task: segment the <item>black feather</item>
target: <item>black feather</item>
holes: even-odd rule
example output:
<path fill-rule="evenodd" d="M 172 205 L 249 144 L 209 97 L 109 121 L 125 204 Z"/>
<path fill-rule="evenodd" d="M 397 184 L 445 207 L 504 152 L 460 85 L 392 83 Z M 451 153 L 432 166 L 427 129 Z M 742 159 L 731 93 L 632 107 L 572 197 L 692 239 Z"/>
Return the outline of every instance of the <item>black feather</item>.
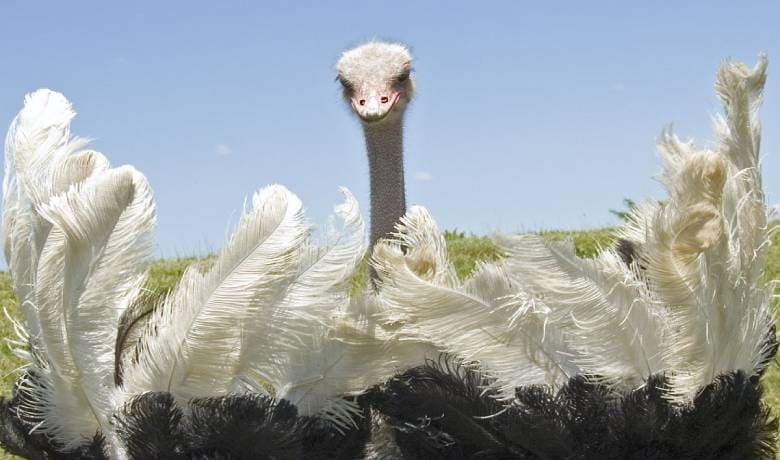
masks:
<path fill-rule="evenodd" d="M 171 394 L 166 392 L 154 392 L 140 395 L 133 398 L 114 416 L 114 423 L 117 434 L 124 444 L 130 457 L 140 459 L 144 458 L 175 459 L 185 458 L 185 441 L 182 424 L 183 416 L 182 412 L 177 406 Z"/>
<path fill-rule="evenodd" d="M 641 388 L 623 393 L 610 424 L 611 428 L 612 440 L 617 449 L 612 453 L 615 458 L 680 458 L 676 447 L 680 443 L 674 441 L 679 420 L 679 408 L 675 405 L 670 403 L 665 394 L 665 389 L 667 382 L 663 375 L 654 375 L 649 378 Z"/>
<path fill-rule="evenodd" d="M 623 238 L 620 238 L 615 242 L 614 249 L 621 258 L 626 266 L 631 267 L 633 262 L 638 259 L 637 250 L 636 244 L 631 241 Z"/>
<path fill-rule="evenodd" d="M 410 370 L 373 389 L 368 395 L 372 405 L 391 420 L 399 446 L 407 458 L 549 458 L 572 459 L 671 458 L 773 458 L 778 423 L 761 403 L 761 388 L 742 372 L 736 372 L 720 376 L 701 390 L 692 403 L 685 405 L 672 403 L 665 395 L 666 379 L 661 375 L 652 376 L 642 387 L 631 390 L 603 385 L 601 379 L 579 376 L 571 379 L 557 391 L 548 386 L 529 386 L 516 389 L 516 399 L 505 405 L 495 399 L 496 394 L 483 390 L 489 382 L 473 371 L 454 366 L 430 364 Z"/>
<path fill-rule="evenodd" d="M 359 399 L 363 413 L 355 427 L 343 433 L 321 418 L 299 416 L 293 404 L 253 393 L 194 400 L 182 411 L 169 393 L 149 393 L 132 398 L 112 419 L 118 436 L 131 458 L 199 459 L 289 458 L 320 459 L 361 458 L 370 437 L 368 411 L 377 411 L 393 430 L 396 444 L 404 458 L 506 458 L 585 459 L 656 458 L 773 458 L 778 423 L 761 402 L 761 388 L 754 378 L 738 371 L 720 376 L 701 390 L 689 405 L 675 404 L 665 397 L 666 378 L 662 375 L 653 376 L 639 388 L 631 389 L 603 385 L 602 379 L 577 376 L 558 389 L 540 385 L 517 388 L 514 401 L 499 401 L 489 388 L 490 380 L 473 369 L 447 357 L 407 371 L 369 390 Z M 78 449 L 66 451 L 50 438 L 33 429 L 35 424 L 18 417 L 17 407 L 33 395 L 17 383 L 12 400 L 0 399 L 0 442 L 10 452 L 32 459 L 70 458 L 105 459 L 103 437 L 99 434 Z M 34 373 L 23 378 L 35 380 Z"/>
<path fill-rule="evenodd" d="M 344 431 L 338 430 L 333 424 L 318 417 L 307 417 L 304 423 L 302 437 L 303 458 L 311 460 L 340 459 L 355 459 L 363 457 L 363 452 L 370 436 L 369 409 L 365 401 L 361 401 L 362 415 L 354 420 L 355 424 L 351 429 Z"/>
<path fill-rule="evenodd" d="M 29 439 L 29 428 L 23 425 L 17 416 L 15 407 L 12 400 L 4 398 L 0 398 L 0 442 L 7 452 L 19 456 L 30 459 L 45 459 L 46 457 L 40 448 L 32 444 Z"/>
<path fill-rule="evenodd" d="M 366 396 L 374 407 L 384 415 L 396 432 L 396 442 L 406 458 L 502 458 L 517 457 L 518 452 L 514 452 L 496 430 L 489 427 L 498 421 L 478 418 L 496 414 L 503 407 L 489 394 L 482 394 L 486 380 L 478 373 L 446 357 L 437 363 L 429 361 L 427 365 L 411 369 L 369 392 Z"/>
<path fill-rule="evenodd" d="M 271 459 L 288 459 L 301 458 L 302 454 L 301 442 L 302 422 L 298 416 L 296 407 L 285 400 L 277 401 L 261 395 L 251 394 L 242 394 L 215 398 L 195 399 L 190 404 L 190 414 L 185 435 L 189 452 L 191 458 L 254 459 L 266 458 Z"/>
<path fill-rule="evenodd" d="M 118 386 L 122 384 L 124 368 L 128 360 L 137 360 L 138 354 L 136 350 L 141 335 L 147 324 L 147 320 L 166 295 L 147 291 L 143 291 L 122 314 L 119 320 L 114 352 L 115 356 L 114 367 L 114 383 Z"/>
<path fill-rule="evenodd" d="M 765 341 L 765 346 L 768 352 L 765 358 L 757 367 L 757 373 L 753 376 L 754 382 L 752 383 L 757 383 L 757 379 L 761 377 L 772 362 L 776 357 L 779 344 L 778 345 L 776 325 L 773 324 L 767 334 Z"/>
<path fill-rule="evenodd" d="M 761 386 L 754 384 L 744 372 L 734 372 L 729 374 L 719 376 L 710 384 L 700 391 L 690 406 L 684 408 L 681 415 L 681 432 L 684 436 L 680 441 L 683 455 L 690 456 L 721 458 L 774 458 L 774 449 L 778 426 L 777 420 L 771 417 L 768 410 L 761 402 Z"/>
<path fill-rule="evenodd" d="M 220 397 L 191 400 L 185 412 L 178 408 L 172 396 L 167 392 L 143 394 L 130 400 L 114 418 L 117 433 L 131 458 L 196 459 L 280 459 L 291 458 L 322 459 L 359 458 L 368 437 L 368 423 L 363 417 L 354 429 L 341 433 L 330 423 L 316 417 L 299 417 L 295 406 L 285 400 L 277 401 L 258 394 L 236 394 Z"/>

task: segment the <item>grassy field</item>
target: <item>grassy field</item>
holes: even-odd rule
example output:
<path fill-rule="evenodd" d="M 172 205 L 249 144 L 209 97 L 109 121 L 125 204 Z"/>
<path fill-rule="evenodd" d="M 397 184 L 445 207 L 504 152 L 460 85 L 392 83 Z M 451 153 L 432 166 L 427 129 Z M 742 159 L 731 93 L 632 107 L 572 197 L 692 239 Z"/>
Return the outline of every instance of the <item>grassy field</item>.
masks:
<path fill-rule="evenodd" d="M 457 232 L 446 232 L 449 255 L 460 277 L 465 277 L 470 273 L 478 260 L 495 260 L 498 256 L 491 242 L 485 237 L 468 236 Z M 599 230 L 565 232 L 557 231 L 542 232 L 543 237 L 553 240 L 572 239 L 580 257 L 591 257 L 598 253 L 599 249 L 609 245 L 614 238 L 611 229 L 597 229 Z M 192 263 L 208 263 L 194 259 L 159 260 L 151 266 L 148 288 L 159 292 L 167 290 L 174 286 L 186 267 Z M 19 368 L 23 363 L 11 353 L 8 346 L 0 346 L 0 394 L 6 395 L 10 393 Z M 780 414 L 780 367 L 776 359 L 763 379 L 765 391 L 765 400 L 775 414 Z M 7 273 L 0 273 L 0 307 L 6 309 L 11 316 L 17 316 L 16 303 Z M 780 232 L 776 232 L 768 261 L 767 272 L 767 279 L 778 279 L 780 275 Z M 4 316 L 0 316 L 0 336 L 5 337 L 13 337 L 13 329 L 10 321 Z M 0 452 L 0 459 L 16 458 Z M 354 284 L 359 285 L 363 283 L 363 278 L 358 277 Z"/>

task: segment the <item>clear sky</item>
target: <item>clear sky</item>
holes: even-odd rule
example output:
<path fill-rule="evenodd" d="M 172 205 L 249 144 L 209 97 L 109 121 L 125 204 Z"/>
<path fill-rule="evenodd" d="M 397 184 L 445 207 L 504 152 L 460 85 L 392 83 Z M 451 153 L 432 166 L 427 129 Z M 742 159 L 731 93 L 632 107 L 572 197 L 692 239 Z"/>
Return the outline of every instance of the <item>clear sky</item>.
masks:
<path fill-rule="evenodd" d="M 301 196 L 312 218 L 321 225 L 339 198 L 338 185 L 353 189 L 367 214 L 368 177 L 360 127 L 341 101 L 333 67 L 342 50 L 372 37 L 403 42 L 412 46 L 418 92 L 407 116 L 406 161 L 408 202 L 428 206 L 442 227 L 478 233 L 603 226 L 616 222 L 607 210 L 621 207 L 622 199 L 663 195 L 654 177 L 660 170 L 653 143 L 663 127 L 673 122 L 677 134 L 711 142 L 711 116 L 720 109 L 711 87 L 718 64 L 727 57 L 753 64 L 759 51 L 770 55 L 769 79 L 762 116 L 765 182 L 771 203 L 780 203 L 780 11 L 779 2 L 692 1 L 688 2 L 373 2 L 88 1 L 44 2 L 5 0 L 0 4 L 0 123 L 6 127 L 20 107 L 25 93 L 44 86 L 63 92 L 79 111 L 73 133 L 95 139 L 93 147 L 104 152 L 115 165 L 132 164 L 149 176 L 158 204 L 157 254 L 165 257 L 201 254 L 221 247 L 230 224 L 235 224 L 245 196 L 268 183 L 282 183 Z"/>

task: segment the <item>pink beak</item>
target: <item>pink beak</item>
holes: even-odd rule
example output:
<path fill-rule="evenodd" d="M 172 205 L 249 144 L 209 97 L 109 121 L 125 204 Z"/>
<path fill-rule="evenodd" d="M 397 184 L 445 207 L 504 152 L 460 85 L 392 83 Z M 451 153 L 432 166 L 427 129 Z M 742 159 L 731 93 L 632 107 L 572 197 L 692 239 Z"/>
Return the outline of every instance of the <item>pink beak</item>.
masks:
<path fill-rule="evenodd" d="M 351 105 L 360 118 L 365 121 L 370 122 L 378 121 L 384 118 L 390 113 L 403 92 L 395 91 L 384 91 L 380 92 L 374 91 L 369 92 L 363 92 L 351 98 Z"/>

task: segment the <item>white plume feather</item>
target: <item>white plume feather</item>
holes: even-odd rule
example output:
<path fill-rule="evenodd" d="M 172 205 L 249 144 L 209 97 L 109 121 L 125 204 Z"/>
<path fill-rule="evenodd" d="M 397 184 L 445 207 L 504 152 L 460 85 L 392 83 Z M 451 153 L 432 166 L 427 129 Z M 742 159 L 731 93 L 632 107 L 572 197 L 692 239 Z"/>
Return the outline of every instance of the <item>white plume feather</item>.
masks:
<path fill-rule="evenodd" d="M 251 208 L 244 213 L 235 232 L 208 272 L 202 275 L 194 266 L 186 271 L 180 283 L 153 315 L 147 327 L 147 332 L 140 345 L 140 356 L 125 373 L 124 388 L 131 393 L 147 391 L 169 391 L 184 401 L 193 397 L 225 394 L 229 388 L 242 353 L 242 344 L 246 339 L 246 324 L 256 316 L 263 317 L 267 308 L 282 294 L 296 271 L 302 245 L 310 227 L 305 224 L 300 200 L 282 186 L 269 186 L 256 193 L 251 200 Z"/>
<path fill-rule="evenodd" d="M 69 124 L 74 115 L 71 104 L 60 94 L 45 89 L 26 96 L 24 107 L 13 122 L 6 140 L 6 175 L 4 181 L 4 247 L 28 333 L 31 377 L 20 383 L 38 397 L 28 399 L 19 409 L 19 415 L 36 424 L 39 429 L 68 448 L 78 446 L 92 438 L 101 426 L 104 433 L 110 431 L 108 421 L 112 406 L 109 397 L 113 372 L 113 345 L 117 318 L 143 282 L 142 269 L 150 251 L 149 234 L 154 222 L 154 207 L 145 177 L 130 167 L 108 170 L 108 162 L 100 153 L 89 151 L 77 152 L 87 141 L 70 138 Z"/>
<path fill-rule="evenodd" d="M 669 188 L 673 204 L 681 202 L 674 187 L 682 187 L 683 182 L 698 183 L 689 177 L 688 168 L 697 168 L 701 175 L 700 183 L 713 190 L 707 193 L 706 206 L 714 207 L 717 214 L 700 226 L 697 237 L 701 242 L 698 255 L 692 260 L 683 260 L 685 289 L 675 290 L 669 300 L 677 327 L 674 339 L 686 354 L 673 355 L 674 363 L 679 370 L 673 381 L 676 393 L 691 396 L 699 385 L 705 384 L 721 373 L 737 370 L 752 374 L 767 356 L 767 341 L 773 321 L 770 307 L 773 285 L 764 286 L 761 282 L 767 248 L 769 244 L 766 209 L 759 167 L 760 124 L 757 115 L 764 83 L 767 61 L 762 55 L 752 71 L 742 64 L 725 63 L 718 72 L 716 90 L 725 108 L 725 116 L 717 119 L 715 125 L 720 141 L 715 154 L 685 151 L 685 160 L 678 169 L 667 167 L 666 176 L 680 179 Z M 687 208 L 680 206 L 677 212 L 693 214 Z"/>
<path fill-rule="evenodd" d="M 70 138 L 70 123 L 75 114 L 70 104 L 61 94 L 45 89 L 26 95 L 24 107 L 11 123 L 5 144 L 5 173 L 3 185 L 3 219 L 4 251 L 21 311 L 31 338 L 35 339 L 38 334 L 37 314 L 31 300 L 35 274 L 40 253 L 51 225 L 37 214 L 36 207 L 46 202 L 52 194 L 61 192 L 90 175 L 93 171 L 77 172 L 75 166 L 69 169 L 74 176 L 58 173 L 62 164 L 77 150 L 85 145 L 87 141 Z"/>
<path fill-rule="evenodd" d="M 354 395 L 388 378 L 400 369 L 404 358 L 399 356 L 399 350 L 388 346 L 373 318 L 374 299 L 369 295 L 350 298 L 350 282 L 364 253 L 366 240 L 365 229 L 356 200 L 346 189 L 341 189 L 346 200 L 334 210 L 341 224 L 331 232 L 330 241 L 322 248 L 312 242 L 303 248 L 298 272 L 277 304 L 258 315 L 255 322 L 248 324 L 246 350 L 249 355 L 247 370 L 248 376 L 273 386 L 276 397 L 292 401 L 303 415 L 316 414 L 342 428 L 353 423 L 357 406 L 344 396 Z"/>
<path fill-rule="evenodd" d="M 767 226 L 767 210 L 764 201 L 759 165 L 760 126 L 757 115 L 765 79 L 766 59 L 762 55 L 752 71 L 741 64 L 724 64 L 718 72 L 716 90 L 725 108 L 725 115 L 717 118 L 714 125 L 720 141 L 714 152 L 697 150 L 692 141 L 684 142 L 668 132 L 663 132 L 657 147 L 665 166 L 662 181 L 670 194 L 667 202 L 642 206 L 632 214 L 630 224 L 620 230 L 620 236 L 633 241 L 653 296 L 668 308 L 671 337 L 666 359 L 674 370 L 671 391 L 677 397 L 687 399 L 719 374 L 736 370 L 753 373 L 765 359 L 772 320 L 770 305 L 773 286 L 761 283 L 766 249 L 770 244 Z"/>
<path fill-rule="evenodd" d="M 274 303 L 249 320 L 246 347 L 241 351 L 245 356 L 246 370 L 280 391 L 287 386 L 296 386 L 296 380 L 310 380 L 309 376 L 295 376 L 299 372 L 307 372 L 307 368 L 296 369 L 297 362 L 289 357 L 290 353 L 307 352 L 305 343 L 322 334 L 332 316 L 349 305 L 348 284 L 362 255 L 365 244 L 365 230 L 356 201 L 349 191 L 342 189 L 346 202 L 336 207 L 336 213 L 343 225 L 343 231 L 333 230 L 330 236 L 330 241 L 324 248 L 310 242 L 300 249 L 296 273 L 288 279 L 284 290 Z"/>
<path fill-rule="evenodd" d="M 487 373 L 497 378 L 497 385 L 508 399 L 512 397 L 516 385 L 558 382 L 576 372 L 560 333 L 548 320 L 548 310 L 544 304 L 525 295 L 507 275 L 503 264 L 480 264 L 472 277 L 463 284 L 459 282 L 447 257 L 445 242 L 435 223 L 424 208 L 414 206 L 402 220 L 397 241 L 381 241 L 375 249 L 373 263 L 380 277 L 380 298 L 387 308 L 383 315 L 385 325 L 398 328 L 399 339 L 433 344 L 439 351 L 455 354 L 468 362 L 479 362 Z"/>
<path fill-rule="evenodd" d="M 150 191 L 143 176 L 129 166 L 105 172 L 69 189 L 65 194 L 55 196 L 39 209 L 40 215 L 53 226 L 42 250 L 34 287 L 34 305 L 39 313 L 40 337 L 34 344 L 37 353 L 44 358 L 45 364 L 39 371 L 44 383 L 36 389 L 40 397 L 32 402 L 42 406 L 26 409 L 43 416 L 41 430 L 53 436 L 66 446 L 75 447 L 94 436 L 100 425 L 107 431 L 111 411 L 110 390 L 113 384 L 113 350 L 117 320 L 129 301 L 136 295 L 143 282 L 142 269 L 150 251 L 149 234 L 154 222 L 154 212 Z"/>
<path fill-rule="evenodd" d="M 535 235 L 497 237 L 496 242 L 506 257 L 507 270 L 521 289 L 550 308 L 550 320 L 552 324 L 566 331 L 569 346 L 577 352 L 571 358 L 582 368 L 582 372 L 599 376 L 613 382 L 621 380 L 637 384 L 651 375 L 668 370 L 668 364 L 665 360 L 668 335 L 666 324 L 667 316 L 663 307 L 652 300 L 642 279 L 638 279 L 613 251 L 603 251 L 596 259 L 587 260 L 576 257 L 572 243 L 548 242 Z"/>

